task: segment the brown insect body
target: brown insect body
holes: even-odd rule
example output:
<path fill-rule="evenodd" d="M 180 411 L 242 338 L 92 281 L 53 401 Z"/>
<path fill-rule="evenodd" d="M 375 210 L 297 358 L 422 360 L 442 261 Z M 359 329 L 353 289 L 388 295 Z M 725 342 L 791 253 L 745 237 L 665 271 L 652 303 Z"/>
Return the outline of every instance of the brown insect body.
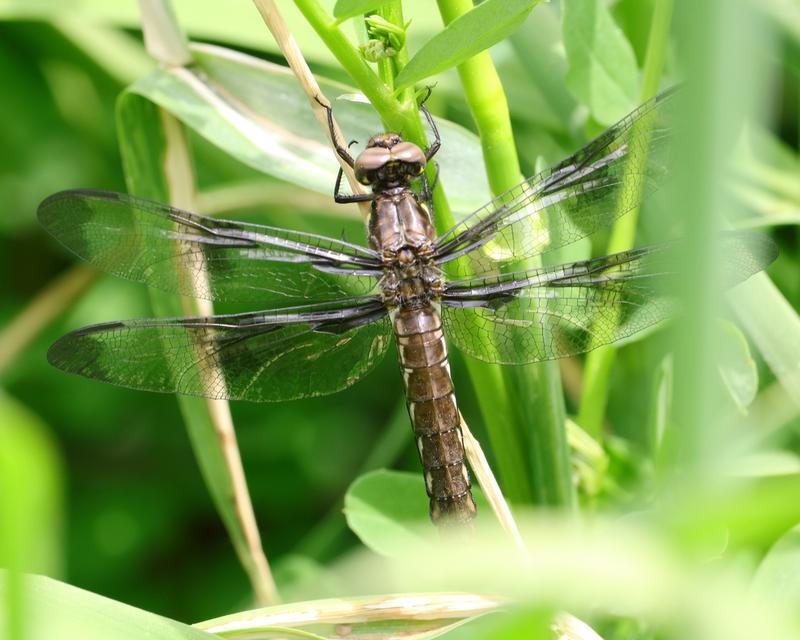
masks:
<path fill-rule="evenodd" d="M 437 302 L 443 291 L 442 272 L 433 262 L 433 244 L 436 239 L 436 232 L 429 216 L 409 182 L 423 173 L 426 161 L 425 155 L 420 148 L 394 134 L 381 134 L 370 139 L 367 147 L 355 161 L 356 176 L 361 183 L 371 185 L 374 195 L 368 229 L 370 247 L 381 254 L 385 266 L 381 282 L 383 299 L 391 314 L 398 350 L 398 356 L 405 385 L 407 404 L 425 477 L 426 490 L 430 498 L 430 517 L 439 523 L 469 521 L 476 515 L 469 473 L 465 463 L 463 439 Z"/>

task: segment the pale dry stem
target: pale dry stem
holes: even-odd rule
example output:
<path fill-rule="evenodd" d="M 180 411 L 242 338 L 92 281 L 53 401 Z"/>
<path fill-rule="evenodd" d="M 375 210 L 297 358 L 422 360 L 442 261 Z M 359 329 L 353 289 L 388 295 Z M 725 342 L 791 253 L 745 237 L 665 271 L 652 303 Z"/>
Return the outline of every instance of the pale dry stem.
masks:
<path fill-rule="evenodd" d="M 237 520 L 242 530 L 250 562 L 245 564 L 257 599 L 260 603 L 270 604 L 278 601 L 277 590 L 262 545 L 244 474 L 228 401 L 205 399 L 207 411 L 217 437 L 231 487 Z M 140 0 L 143 29 L 148 50 L 161 64 L 173 67 L 191 63 L 191 53 L 169 4 L 161 0 Z M 187 142 L 181 124 L 168 112 L 161 110 L 166 150 L 162 168 L 170 195 L 170 205 L 188 209 L 194 208 L 195 184 Z M 182 298 L 186 315 L 210 315 L 214 312 L 211 302 L 206 300 Z M 201 282 L 197 284 L 197 290 L 209 288 Z"/>
<path fill-rule="evenodd" d="M 99 273 L 96 269 L 87 265 L 76 265 L 53 280 L 18 314 L 0 332 L 0 375 L 9 368 L 16 358 L 28 345 L 45 328 L 69 307 L 81 293 L 89 287 Z"/>
<path fill-rule="evenodd" d="M 236 514 L 244 535 L 245 542 L 255 575 L 250 576 L 257 600 L 263 605 L 278 602 L 277 590 L 263 549 L 257 524 L 245 477 L 229 404 L 226 400 L 205 399 L 207 410 L 219 442 L 227 474 L 231 483 Z M 181 125 L 174 117 L 162 110 L 162 123 L 165 134 L 166 151 L 163 168 L 170 194 L 170 205 L 190 210 L 194 208 L 195 188 L 188 148 Z M 214 314 L 213 305 L 209 300 L 183 297 L 182 302 L 186 316 L 208 316 Z M 208 288 L 207 284 L 199 283 L 197 289 Z"/>
<path fill-rule="evenodd" d="M 360 194 L 365 193 L 365 189 L 355 178 L 352 168 L 335 153 L 334 142 L 330 137 L 326 110 L 317 100 L 330 107 L 330 100 L 325 96 L 307 64 L 297 43 L 273 0 L 253 0 L 254 3 L 305 93 L 308 97 L 309 103 L 316 117 L 319 121 L 343 170 L 353 194 Z M 358 203 L 363 217 L 366 221 L 370 213 L 370 203 Z M 334 131 L 336 138 L 341 142 L 344 138 L 334 118 Z"/>
<path fill-rule="evenodd" d="M 464 439 L 466 457 L 482 491 L 502 528 L 509 535 L 522 558 L 527 559 L 528 553 L 515 520 L 478 440 L 474 437 L 460 412 L 460 425 Z"/>

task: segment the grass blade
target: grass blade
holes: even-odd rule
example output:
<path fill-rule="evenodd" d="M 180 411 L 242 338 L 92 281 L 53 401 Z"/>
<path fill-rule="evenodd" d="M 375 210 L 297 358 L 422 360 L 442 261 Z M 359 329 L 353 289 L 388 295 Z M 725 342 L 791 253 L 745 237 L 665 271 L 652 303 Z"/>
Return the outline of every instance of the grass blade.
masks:
<path fill-rule="evenodd" d="M 275 587 L 261 545 L 249 496 L 247 492 L 227 403 L 196 398 L 178 397 L 178 402 L 190 435 L 194 450 L 213 499 L 259 601 L 273 603 L 276 599 Z M 137 195 L 165 202 L 185 201 L 192 189 L 188 159 L 175 145 L 182 146 L 180 126 L 171 116 L 135 94 L 123 94 L 118 105 L 118 119 L 120 146 L 130 191 Z M 151 298 L 156 314 L 166 316 L 206 314 L 210 309 L 184 305 L 178 298 L 151 290 Z M 166 167 L 161 164 L 165 152 L 169 159 Z"/>

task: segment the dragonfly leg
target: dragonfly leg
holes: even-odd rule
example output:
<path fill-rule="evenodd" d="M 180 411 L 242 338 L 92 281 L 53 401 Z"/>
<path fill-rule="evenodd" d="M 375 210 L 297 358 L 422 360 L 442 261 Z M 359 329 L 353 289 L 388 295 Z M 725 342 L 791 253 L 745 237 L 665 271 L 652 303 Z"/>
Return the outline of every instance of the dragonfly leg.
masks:
<path fill-rule="evenodd" d="M 425 104 L 432 92 L 432 87 L 428 85 L 426 95 L 420 102 L 419 107 L 426 119 L 434 135 L 434 141 L 425 151 L 426 160 L 430 161 L 437 152 L 441 146 L 441 138 L 438 129 L 432 116 L 425 106 Z"/>
<path fill-rule="evenodd" d="M 362 202 L 371 201 L 375 196 L 371 193 L 357 194 L 353 195 L 343 194 L 340 193 L 341 183 L 343 175 L 343 169 L 340 167 L 338 172 L 334 190 L 334 198 L 335 202 L 340 204 L 347 203 Z"/>
<path fill-rule="evenodd" d="M 438 183 L 439 179 L 439 167 L 438 163 L 434 161 L 434 164 L 436 171 L 432 185 L 428 183 L 427 175 L 424 171 L 421 176 L 422 184 L 422 196 L 424 201 L 426 202 L 429 215 L 431 222 L 435 221 L 433 197 L 432 194 Z"/>
<path fill-rule="evenodd" d="M 315 99 L 326 112 L 330 138 L 338 155 L 352 168 L 354 167 L 354 159 L 349 153 L 347 149 L 340 144 L 336 135 L 333 119 L 332 107 L 328 104 L 323 103 L 319 96 L 315 96 Z"/>
<path fill-rule="evenodd" d="M 435 161 L 433 162 L 435 170 L 435 173 L 433 182 L 430 188 L 431 191 L 435 190 L 439 182 L 440 172 L 440 166 L 438 162 Z"/>

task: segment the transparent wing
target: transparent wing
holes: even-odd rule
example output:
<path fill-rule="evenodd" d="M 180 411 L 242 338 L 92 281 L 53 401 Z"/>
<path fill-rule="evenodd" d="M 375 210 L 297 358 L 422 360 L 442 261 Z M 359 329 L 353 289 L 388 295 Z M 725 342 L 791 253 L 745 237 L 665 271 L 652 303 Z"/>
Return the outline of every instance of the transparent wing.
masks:
<path fill-rule="evenodd" d="M 676 308 L 674 293 L 677 260 L 681 254 L 677 243 L 670 243 L 637 249 L 584 261 L 452 283 L 448 287 L 442 301 L 442 315 L 446 334 L 461 350 L 479 359 L 490 362 L 517 364 L 553 359 L 578 354 L 632 335 L 667 319 Z M 771 263 L 778 254 L 774 244 L 768 237 L 749 233 L 729 233 L 721 238 L 724 260 L 723 279 L 728 287 L 745 280 Z"/>
<path fill-rule="evenodd" d="M 254 224 L 214 219 L 178 209 L 156 202 L 119 193 L 85 190 L 69 190 L 50 196 L 39 206 L 38 217 L 46 230 L 77 255 L 106 272 L 162 290 L 200 298 L 281 306 L 370 293 L 375 286 L 380 264 L 375 253 L 366 248 L 324 237 Z"/>
<path fill-rule="evenodd" d="M 673 90 L 651 99 L 571 156 L 502 194 L 443 234 L 436 242 L 436 255 L 441 264 L 467 254 L 469 258 L 447 266 L 451 273 L 467 276 L 501 272 L 503 262 L 523 260 L 576 241 L 600 229 L 632 209 L 663 182 L 668 166 L 671 135 L 669 125 L 673 109 Z"/>
<path fill-rule="evenodd" d="M 180 319 L 143 319 L 90 326 L 65 335 L 50 347 L 47 358 L 54 366 L 67 372 L 134 389 L 263 402 L 279 401 L 330 394 L 350 386 L 366 374 L 381 360 L 391 340 L 391 324 L 380 301 L 370 298 L 242 314 Z"/>

